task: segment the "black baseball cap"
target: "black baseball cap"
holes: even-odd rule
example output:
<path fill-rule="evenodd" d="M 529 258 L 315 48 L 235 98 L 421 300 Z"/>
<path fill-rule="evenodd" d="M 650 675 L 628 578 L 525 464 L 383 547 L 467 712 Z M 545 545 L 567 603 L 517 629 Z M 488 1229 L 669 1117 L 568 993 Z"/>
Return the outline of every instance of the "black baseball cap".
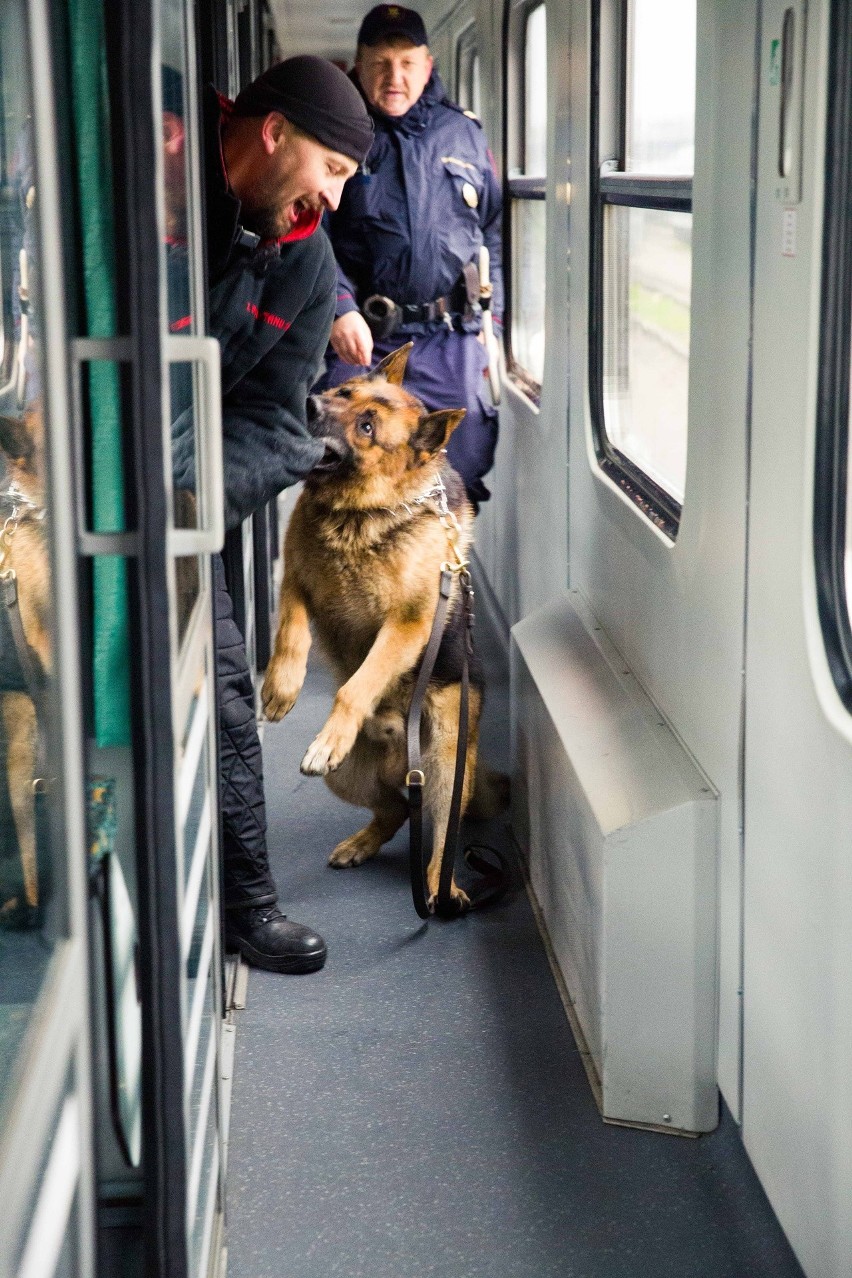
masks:
<path fill-rule="evenodd" d="M 392 4 L 383 4 L 375 7 L 365 16 L 358 34 L 357 44 L 370 46 L 377 45 L 390 36 L 402 35 L 411 40 L 414 45 L 419 46 L 428 44 L 426 29 L 421 16 L 413 10 Z"/>

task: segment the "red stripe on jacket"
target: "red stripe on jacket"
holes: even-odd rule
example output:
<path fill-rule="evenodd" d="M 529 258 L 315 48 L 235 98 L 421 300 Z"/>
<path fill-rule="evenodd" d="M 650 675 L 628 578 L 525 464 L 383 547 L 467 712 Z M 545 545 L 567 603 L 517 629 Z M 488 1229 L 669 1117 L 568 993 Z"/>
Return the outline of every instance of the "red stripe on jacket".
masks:
<path fill-rule="evenodd" d="M 285 320 L 281 317 L 267 311 L 259 311 L 259 309 L 253 302 L 248 302 L 246 305 L 247 312 L 269 324 L 283 331 L 287 331 L 290 326 L 290 322 Z"/>

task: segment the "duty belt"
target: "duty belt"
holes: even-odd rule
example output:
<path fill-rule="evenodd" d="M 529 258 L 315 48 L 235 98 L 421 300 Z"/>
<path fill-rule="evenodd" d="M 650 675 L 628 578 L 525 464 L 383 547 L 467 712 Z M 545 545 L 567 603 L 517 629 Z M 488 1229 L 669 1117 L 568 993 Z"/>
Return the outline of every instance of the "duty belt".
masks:
<path fill-rule="evenodd" d="M 423 304 L 399 304 L 386 296 L 375 294 L 366 298 L 360 309 L 374 337 L 383 338 L 390 336 L 403 324 L 419 322 L 433 322 L 443 320 L 451 324 L 454 311 L 448 295 Z M 456 313 L 461 314 L 457 307 Z"/>
<path fill-rule="evenodd" d="M 480 312 L 480 289 L 478 268 L 473 262 L 464 267 L 458 281 L 449 294 L 422 304 L 401 304 L 384 295 L 374 294 L 366 298 L 360 309 L 374 337 L 381 339 L 391 336 L 402 325 L 410 323 L 429 323 L 443 320 L 452 328 L 454 316 L 465 320 L 472 318 Z"/>

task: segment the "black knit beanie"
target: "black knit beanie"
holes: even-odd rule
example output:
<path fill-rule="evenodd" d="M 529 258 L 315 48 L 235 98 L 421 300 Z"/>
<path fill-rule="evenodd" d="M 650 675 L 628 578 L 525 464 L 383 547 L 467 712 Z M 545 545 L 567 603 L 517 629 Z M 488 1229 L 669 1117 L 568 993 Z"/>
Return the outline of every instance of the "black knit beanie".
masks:
<path fill-rule="evenodd" d="M 233 107 L 236 116 L 263 116 L 272 111 L 276 111 L 328 148 L 361 162 L 365 159 L 373 140 L 373 124 L 360 93 L 343 71 L 325 58 L 303 55 L 287 59 L 270 68 L 240 92 Z"/>

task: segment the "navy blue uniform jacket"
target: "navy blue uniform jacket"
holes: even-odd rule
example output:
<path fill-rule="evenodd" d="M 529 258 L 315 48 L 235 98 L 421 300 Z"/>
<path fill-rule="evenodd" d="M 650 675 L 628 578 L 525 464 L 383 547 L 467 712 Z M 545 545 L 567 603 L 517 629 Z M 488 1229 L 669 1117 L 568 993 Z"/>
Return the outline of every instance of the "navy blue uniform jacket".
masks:
<path fill-rule="evenodd" d="M 339 209 L 328 220 L 329 232 L 339 268 L 336 316 L 347 314 L 372 293 L 383 294 L 402 304 L 422 304 L 449 294 L 467 263 L 478 260 L 478 250 L 483 243 L 489 248 L 494 295 L 492 307 L 495 318 L 502 316 L 501 191 L 481 125 L 448 100 L 439 76 L 434 72 L 418 102 L 402 117 L 394 118 L 371 110 L 376 135 L 365 165 L 345 186 Z M 402 331 L 410 334 L 429 331 L 425 324 L 407 324 Z"/>
<path fill-rule="evenodd" d="M 248 249 L 238 245 L 240 204 L 228 185 L 222 158 L 220 136 L 221 120 L 231 105 L 210 87 L 205 94 L 205 167 L 209 284 L 208 330 L 221 344 L 225 509 L 226 526 L 230 528 L 304 476 L 322 456 L 323 447 L 308 434 L 305 411 L 307 396 L 318 374 L 335 312 L 335 263 L 326 235 L 318 232 L 319 215 L 307 214 L 283 240 Z M 184 404 L 172 427 L 175 487 L 195 489 L 195 466 L 191 410 Z M 177 304 L 170 284 L 171 328 L 179 332 L 186 312 Z"/>

